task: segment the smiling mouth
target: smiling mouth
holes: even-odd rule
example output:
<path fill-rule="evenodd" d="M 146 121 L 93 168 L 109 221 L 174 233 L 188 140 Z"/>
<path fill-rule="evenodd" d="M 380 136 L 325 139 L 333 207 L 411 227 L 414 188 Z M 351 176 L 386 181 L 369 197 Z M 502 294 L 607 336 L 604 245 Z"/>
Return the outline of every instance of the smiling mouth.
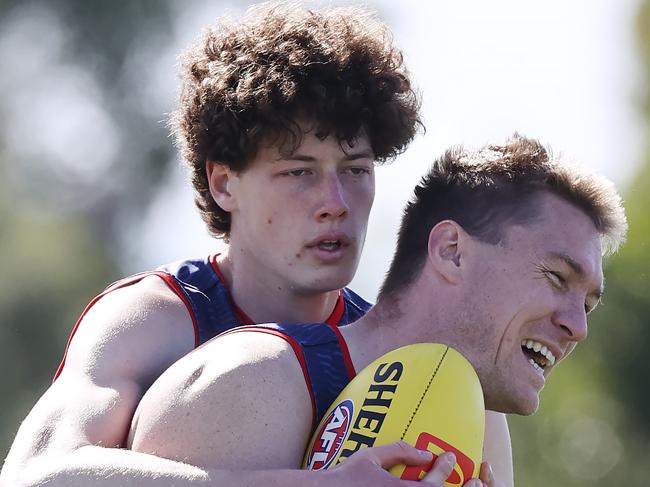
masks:
<path fill-rule="evenodd" d="M 537 370 L 542 373 L 549 367 L 554 365 L 556 361 L 555 355 L 543 344 L 537 341 L 528 339 L 529 340 L 522 340 L 521 347 L 524 354 L 528 359 L 529 363 Z"/>

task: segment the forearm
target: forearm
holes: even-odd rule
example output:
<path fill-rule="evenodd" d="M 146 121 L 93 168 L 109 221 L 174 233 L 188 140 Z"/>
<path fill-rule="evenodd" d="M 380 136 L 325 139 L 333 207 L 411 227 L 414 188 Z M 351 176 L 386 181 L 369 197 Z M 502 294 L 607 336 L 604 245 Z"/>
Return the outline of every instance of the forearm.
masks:
<path fill-rule="evenodd" d="M 94 446 L 85 446 L 67 455 L 60 455 L 50 458 L 43 457 L 31 460 L 20 472 L 15 473 L 5 468 L 0 477 L 0 485 L 10 485 L 18 487 L 56 487 L 60 486 L 71 487 L 99 486 L 103 487 L 122 486 L 162 487 L 171 486 L 218 486 L 231 487 L 261 485 L 270 487 L 292 485 L 314 485 L 321 476 L 313 472 L 294 470 L 245 471 L 205 470 L 194 466 L 128 450 L 105 448 Z"/>
<path fill-rule="evenodd" d="M 514 484 L 513 473 L 512 450 L 509 431 L 506 416 L 502 413 L 490 411 L 486 411 L 484 454 L 484 460 L 489 462 L 493 470 L 496 483 L 496 487 L 512 487 Z"/>
<path fill-rule="evenodd" d="M 9 461 L 4 465 L 0 485 L 15 485 L 21 487 L 50 486 L 79 486 L 90 485 L 105 486 L 122 485 L 126 486 L 173 485 L 209 485 L 207 473 L 197 467 L 127 450 L 100 447 L 88 445 L 67 453 L 54 453 L 44 452 L 17 465 Z"/>

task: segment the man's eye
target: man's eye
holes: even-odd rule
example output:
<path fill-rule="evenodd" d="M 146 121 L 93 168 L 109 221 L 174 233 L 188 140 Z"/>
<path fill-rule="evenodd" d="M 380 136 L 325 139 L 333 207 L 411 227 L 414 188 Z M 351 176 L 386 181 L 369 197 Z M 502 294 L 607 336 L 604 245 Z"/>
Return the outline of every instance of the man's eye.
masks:
<path fill-rule="evenodd" d="M 371 170 L 369 168 L 363 167 L 350 167 L 346 169 L 351 173 L 351 174 L 356 176 L 366 174 L 370 174 Z"/>
<path fill-rule="evenodd" d="M 283 173 L 283 175 L 295 177 L 305 176 L 311 174 L 311 171 L 307 169 L 292 169 L 294 170 L 287 171 Z"/>
<path fill-rule="evenodd" d="M 566 282 L 562 275 L 556 272 L 552 271 L 547 271 L 546 274 L 548 278 L 555 287 L 559 288 L 563 288 Z"/>
<path fill-rule="evenodd" d="M 589 300 L 585 302 L 585 310 L 586 314 L 589 314 L 594 311 L 600 302 L 600 299 L 593 301 Z"/>

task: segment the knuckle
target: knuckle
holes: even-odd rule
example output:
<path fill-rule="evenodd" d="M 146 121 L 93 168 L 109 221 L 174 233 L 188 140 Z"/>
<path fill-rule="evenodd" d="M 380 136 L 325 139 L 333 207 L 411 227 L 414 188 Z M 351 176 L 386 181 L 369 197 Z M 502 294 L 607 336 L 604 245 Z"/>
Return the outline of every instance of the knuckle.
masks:
<path fill-rule="evenodd" d="M 396 443 L 397 448 L 404 453 L 410 453 L 412 448 L 408 443 L 402 440 L 401 440 Z"/>

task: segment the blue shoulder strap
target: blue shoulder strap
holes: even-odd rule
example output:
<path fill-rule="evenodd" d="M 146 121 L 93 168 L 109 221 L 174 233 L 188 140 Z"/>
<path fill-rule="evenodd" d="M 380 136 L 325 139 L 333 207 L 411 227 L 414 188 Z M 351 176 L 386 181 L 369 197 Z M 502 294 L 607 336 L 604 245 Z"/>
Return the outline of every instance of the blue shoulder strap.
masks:
<path fill-rule="evenodd" d="M 348 288 L 342 288 L 342 294 L 344 299 L 345 307 L 344 313 L 340 321 L 339 327 L 356 321 L 367 313 L 372 306 L 372 304 L 366 301 L 354 292 Z"/>
<path fill-rule="evenodd" d="M 186 260 L 165 265 L 157 269 L 170 274 L 178 284 L 180 289 L 186 296 L 191 306 L 198 329 L 200 344 L 230 329 L 250 323 L 243 323 L 237 316 L 233 302 L 227 287 L 221 280 L 214 269 L 209 257 L 204 259 Z M 342 293 L 344 304 L 344 310 L 339 322 L 340 326 L 356 321 L 367 312 L 371 305 L 349 289 L 343 288 Z"/>
<path fill-rule="evenodd" d="M 158 269 L 169 273 L 178 282 L 179 286 L 187 297 L 195 317 L 199 332 L 199 344 L 203 343 L 223 332 L 243 324 L 236 316 L 229 291 L 213 269 L 208 258 L 201 259 L 181 261 L 163 266 Z"/>

